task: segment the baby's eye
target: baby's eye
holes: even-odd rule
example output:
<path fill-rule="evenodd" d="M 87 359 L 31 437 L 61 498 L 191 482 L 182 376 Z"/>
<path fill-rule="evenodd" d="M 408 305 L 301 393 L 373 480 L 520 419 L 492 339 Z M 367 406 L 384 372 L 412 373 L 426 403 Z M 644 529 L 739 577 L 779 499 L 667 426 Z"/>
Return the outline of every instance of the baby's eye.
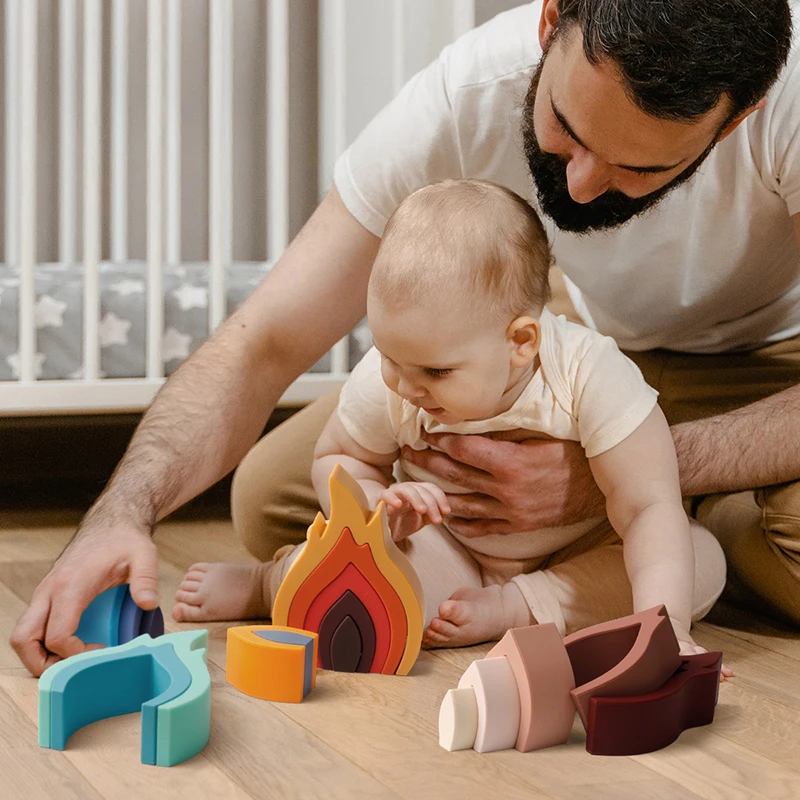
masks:
<path fill-rule="evenodd" d="M 446 375 L 452 372 L 452 369 L 443 369 L 429 368 L 425 368 L 424 372 L 431 377 L 441 377 Z"/>

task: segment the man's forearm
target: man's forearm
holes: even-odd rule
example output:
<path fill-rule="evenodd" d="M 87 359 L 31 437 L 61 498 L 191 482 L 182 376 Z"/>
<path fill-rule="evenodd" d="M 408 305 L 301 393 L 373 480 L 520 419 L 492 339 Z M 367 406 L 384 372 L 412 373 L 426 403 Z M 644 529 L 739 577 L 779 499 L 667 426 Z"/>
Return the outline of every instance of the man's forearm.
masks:
<path fill-rule="evenodd" d="M 247 343 L 232 334 L 233 320 L 180 367 L 166 383 L 146 413 L 107 487 L 90 513 L 113 521 L 116 516 L 137 518 L 144 524 L 153 524 L 207 488 L 234 468 L 260 434 L 271 411 L 285 387 L 286 379 L 274 380 L 247 351 Z"/>
<path fill-rule="evenodd" d="M 671 429 L 678 457 L 682 493 L 686 496 L 743 490 L 780 483 L 800 478 L 800 450 L 793 445 L 800 439 L 800 386 L 796 386 L 742 408 L 720 415 L 695 421 L 673 425 Z"/>

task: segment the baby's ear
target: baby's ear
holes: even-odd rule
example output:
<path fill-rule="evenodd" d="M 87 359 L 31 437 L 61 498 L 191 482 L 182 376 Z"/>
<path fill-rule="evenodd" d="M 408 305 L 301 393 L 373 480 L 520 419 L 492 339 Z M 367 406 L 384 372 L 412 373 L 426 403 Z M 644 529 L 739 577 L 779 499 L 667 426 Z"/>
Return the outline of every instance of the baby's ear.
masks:
<path fill-rule="evenodd" d="M 511 351 L 511 365 L 516 368 L 522 368 L 532 362 L 538 352 L 541 341 L 541 328 L 538 320 L 528 316 L 516 318 L 509 326 L 505 335 Z"/>

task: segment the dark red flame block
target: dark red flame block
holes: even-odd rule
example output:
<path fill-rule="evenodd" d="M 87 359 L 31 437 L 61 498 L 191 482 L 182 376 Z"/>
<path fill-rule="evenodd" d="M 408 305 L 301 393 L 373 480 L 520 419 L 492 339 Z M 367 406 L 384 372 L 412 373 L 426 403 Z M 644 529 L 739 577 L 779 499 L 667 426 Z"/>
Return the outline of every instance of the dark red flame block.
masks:
<path fill-rule="evenodd" d="M 376 641 L 376 633 L 372 618 L 362 602 L 352 591 L 347 590 L 329 609 L 325 614 L 319 627 L 319 649 L 321 666 L 325 669 L 346 672 L 356 672 L 369 673 L 375 653 Z"/>
<path fill-rule="evenodd" d="M 570 635 L 563 640 L 574 673 L 575 687 L 571 694 L 584 726 L 588 729 L 589 700 L 594 697 L 638 696 L 658 689 L 670 678 L 681 665 L 677 640 L 665 608 L 661 606 L 590 627 Z"/>
<path fill-rule="evenodd" d="M 320 633 L 319 650 L 319 666 L 325 669 L 322 653 L 327 651 L 327 646 L 323 648 L 321 626 L 333 605 L 348 591 L 355 595 L 367 612 L 371 620 L 374 640 L 374 654 L 369 668 L 363 671 L 380 672 L 387 659 L 390 650 L 393 633 L 387 611 L 374 587 L 353 563 L 348 563 L 344 570 L 322 590 L 317 594 L 306 615 L 302 629 Z"/>
<path fill-rule="evenodd" d="M 722 658 L 721 651 L 682 657 L 681 665 L 672 677 L 658 690 L 636 696 L 622 697 L 592 697 L 589 702 L 586 750 L 596 755 L 634 755 L 652 752 L 673 743 L 684 729 L 711 724 L 718 696 Z"/>

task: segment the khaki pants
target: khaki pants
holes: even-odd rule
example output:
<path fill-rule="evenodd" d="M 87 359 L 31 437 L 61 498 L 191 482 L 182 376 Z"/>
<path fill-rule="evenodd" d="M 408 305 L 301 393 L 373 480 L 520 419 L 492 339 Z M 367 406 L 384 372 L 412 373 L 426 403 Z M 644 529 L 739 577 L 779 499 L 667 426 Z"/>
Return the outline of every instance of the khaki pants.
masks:
<path fill-rule="evenodd" d="M 434 615 L 439 603 L 459 588 L 515 580 L 538 622 L 554 621 L 563 634 L 598 622 L 632 613 L 632 601 L 619 538 L 606 523 L 577 542 L 526 567 L 526 574 L 513 577 L 495 569 L 488 570 L 439 526 L 430 526 L 412 537 L 405 546 L 426 591 L 427 619 Z M 312 455 L 317 438 L 337 403 L 334 393 L 306 407 L 262 439 L 243 460 L 236 473 L 232 491 L 233 524 L 248 550 L 263 561 L 276 557 L 282 568 L 273 572 L 278 582 L 297 553 L 293 546 L 305 541 L 305 532 L 319 508 L 310 479 Z M 728 561 L 728 589 L 735 598 L 800 624 L 800 486 L 799 482 L 706 498 L 696 506 L 696 517 L 719 539 Z M 691 355 L 659 351 L 629 354 L 642 370 L 648 382 L 660 392 L 659 403 L 671 423 L 697 419 L 741 407 L 800 382 L 800 337 L 747 354 Z M 718 598 L 725 582 L 725 565 L 716 540 L 701 526 L 693 523 L 696 563 L 693 619 L 702 617 Z M 578 322 L 558 273 L 554 274 L 552 310 Z"/>

